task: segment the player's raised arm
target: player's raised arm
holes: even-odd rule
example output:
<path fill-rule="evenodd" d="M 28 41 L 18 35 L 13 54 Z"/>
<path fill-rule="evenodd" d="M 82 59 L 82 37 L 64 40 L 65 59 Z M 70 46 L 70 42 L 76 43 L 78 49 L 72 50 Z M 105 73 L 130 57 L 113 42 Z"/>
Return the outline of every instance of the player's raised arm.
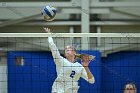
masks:
<path fill-rule="evenodd" d="M 62 58 L 59 52 L 57 47 L 56 46 L 53 41 L 53 38 L 52 37 L 48 37 L 48 41 L 50 49 L 52 53 L 52 55 L 54 59 L 55 63 L 59 64 Z M 43 27 L 43 28 L 47 33 L 51 33 L 49 28 L 47 28 Z"/>
<path fill-rule="evenodd" d="M 82 74 L 82 78 L 83 78 L 89 82 L 89 83 L 93 84 L 95 81 L 95 79 L 88 66 L 90 62 L 89 57 L 90 56 L 83 56 L 82 60 L 82 64 L 84 68 L 83 69 Z"/>

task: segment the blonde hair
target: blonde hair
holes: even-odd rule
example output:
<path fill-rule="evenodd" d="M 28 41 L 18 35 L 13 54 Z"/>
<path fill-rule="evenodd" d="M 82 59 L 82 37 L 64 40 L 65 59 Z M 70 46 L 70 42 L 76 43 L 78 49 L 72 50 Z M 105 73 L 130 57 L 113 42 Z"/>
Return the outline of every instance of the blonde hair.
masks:
<path fill-rule="evenodd" d="M 70 48 L 74 50 L 76 53 L 76 51 L 75 47 L 71 45 L 68 45 L 64 48 L 67 49 L 65 48 Z"/>

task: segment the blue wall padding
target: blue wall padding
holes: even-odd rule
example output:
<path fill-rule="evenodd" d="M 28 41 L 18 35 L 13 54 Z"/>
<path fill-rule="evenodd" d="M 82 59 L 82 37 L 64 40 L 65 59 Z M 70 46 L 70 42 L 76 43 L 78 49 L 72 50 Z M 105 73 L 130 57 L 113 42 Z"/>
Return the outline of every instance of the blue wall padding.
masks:
<path fill-rule="evenodd" d="M 140 52 L 138 51 L 129 51 L 121 52 L 110 54 L 105 58 L 104 59 L 103 57 L 101 61 L 101 54 L 99 51 L 88 51 L 84 50 L 82 51 L 77 51 L 80 53 L 84 53 L 91 54 L 96 56 L 96 58 L 94 61 L 90 63 L 89 67 L 95 77 L 96 81 L 93 85 L 88 83 L 84 80 L 80 78 L 79 85 L 81 86 L 78 93 L 123 93 L 123 88 L 126 83 L 131 82 L 135 83 L 138 89 L 138 93 L 139 93 L 140 81 L 140 61 L 139 63 L 140 57 Z M 56 77 L 56 71 L 52 56 L 50 52 L 18 52 L 10 51 L 12 52 L 8 52 L 7 58 L 8 56 L 8 93 L 51 93 L 51 87 Z M 16 56 L 20 56 L 24 57 L 25 61 L 25 65 L 23 67 L 21 66 L 16 66 L 15 63 L 15 58 Z"/>
<path fill-rule="evenodd" d="M 12 52 L 8 52 L 8 85 L 8 93 L 51 93 L 51 87 L 54 80 L 56 76 L 55 67 L 54 63 L 51 61 L 53 61 L 52 56 L 50 52 L 18 52 L 10 51 Z M 23 66 L 16 66 L 15 63 L 15 57 L 17 56 L 21 56 L 23 57 L 25 61 L 25 65 Z"/>
<path fill-rule="evenodd" d="M 51 88 L 54 81 L 56 77 L 56 70 L 51 53 L 52 52 L 31 52 L 23 51 L 25 52 L 19 51 L 21 52 L 10 51 L 7 56 L 8 58 L 8 93 L 51 93 Z M 79 85 L 81 86 L 79 92 L 77 93 L 100 93 L 101 81 L 101 53 L 98 51 L 79 51 L 79 53 L 84 53 L 91 54 L 96 56 L 96 59 L 92 62 L 90 63 L 89 67 L 91 71 L 95 77 L 96 81 L 96 83 L 92 85 L 86 82 L 85 80 L 81 79 L 80 78 Z M 25 60 L 24 66 L 16 66 L 15 61 L 15 57 L 17 56 L 21 56 L 24 58 L 24 62 Z"/>

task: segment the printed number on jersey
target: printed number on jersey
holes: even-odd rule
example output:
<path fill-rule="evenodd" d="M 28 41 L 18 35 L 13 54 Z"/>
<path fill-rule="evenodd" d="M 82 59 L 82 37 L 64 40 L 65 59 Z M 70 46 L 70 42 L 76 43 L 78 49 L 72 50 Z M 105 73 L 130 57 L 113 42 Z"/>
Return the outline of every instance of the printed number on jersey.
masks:
<path fill-rule="evenodd" d="M 73 78 L 76 73 L 75 71 L 72 71 L 70 75 L 71 78 Z"/>

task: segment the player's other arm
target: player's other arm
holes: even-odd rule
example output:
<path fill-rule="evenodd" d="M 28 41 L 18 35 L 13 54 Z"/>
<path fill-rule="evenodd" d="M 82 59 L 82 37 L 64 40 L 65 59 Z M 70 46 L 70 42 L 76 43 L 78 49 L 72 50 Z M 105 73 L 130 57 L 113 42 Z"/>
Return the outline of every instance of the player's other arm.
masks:
<path fill-rule="evenodd" d="M 61 56 L 59 52 L 57 47 L 56 46 L 53 41 L 53 38 L 52 37 L 48 37 L 48 41 L 50 49 L 52 53 L 53 59 L 54 57 L 55 63 L 56 61 L 58 65 L 58 62 L 60 62 L 62 57 Z M 48 33 L 50 33 L 50 29 L 46 28 L 43 29 Z"/>
<path fill-rule="evenodd" d="M 82 77 L 90 83 L 92 84 L 95 83 L 95 79 L 88 66 L 90 62 L 89 57 L 90 56 L 84 56 L 82 59 L 82 64 L 84 68 L 83 67 L 82 73 Z"/>
<path fill-rule="evenodd" d="M 93 75 L 90 71 L 88 67 L 84 67 L 86 71 L 88 79 L 88 82 L 92 84 L 95 83 L 95 79 Z"/>

